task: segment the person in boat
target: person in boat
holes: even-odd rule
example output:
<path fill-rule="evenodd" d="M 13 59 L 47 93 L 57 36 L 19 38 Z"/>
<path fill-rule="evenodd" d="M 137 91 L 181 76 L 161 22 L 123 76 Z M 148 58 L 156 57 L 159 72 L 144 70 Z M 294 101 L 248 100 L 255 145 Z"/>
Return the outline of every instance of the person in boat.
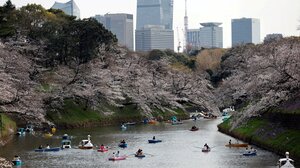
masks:
<path fill-rule="evenodd" d="M 210 147 L 206 144 L 208 143 L 205 143 L 204 147 L 207 151 Z"/>
<path fill-rule="evenodd" d="M 20 159 L 21 158 L 17 155 L 15 155 L 13 159 L 13 161 L 19 161 Z"/>
<path fill-rule="evenodd" d="M 115 152 L 113 152 L 112 157 L 113 158 L 117 157 L 116 156 Z"/>
<path fill-rule="evenodd" d="M 252 151 L 248 149 L 248 148 L 247 146 L 245 150 L 246 153 L 250 153 Z"/>
<path fill-rule="evenodd" d="M 120 152 L 118 151 L 117 150 L 116 157 L 120 157 Z"/>
<path fill-rule="evenodd" d="M 101 143 L 100 150 L 105 150 L 105 146 L 102 144 Z"/>
<path fill-rule="evenodd" d="M 39 149 L 43 149 L 43 146 L 41 145 L 37 148 Z"/>
<path fill-rule="evenodd" d="M 193 130 L 197 128 L 194 124 L 194 127 L 193 125 L 191 129 L 193 129 Z"/>
<path fill-rule="evenodd" d="M 126 143 L 124 139 L 120 142 L 123 144 L 125 144 Z"/>
<path fill-rule="evenodd" d="M 231 145 L 231 138 L 229 141 L 229 145 Z"/>
<path fill-rule="evenodd" d="M 153 140 L 157 139 L 155 138 L 157 137 L 153 136 Z"/>
<path fill-rule="evenodd" d="M 252 147 L 251 146 L 250 151 L 253 153 L 257 152 L 256 151 L 256 149 L 255 149 Z"/>
<path fill-rule="evenodd" d="M 48 143 L 45 148 L 48 149 L 50 149 L 50 147 Z"/>
<path fill-rule="evenodd" d="M 137 150 L 136 155 L 140 156 L 144 154 L 143 153 L 142 149 L 138 149 L 138 152 Z"/>

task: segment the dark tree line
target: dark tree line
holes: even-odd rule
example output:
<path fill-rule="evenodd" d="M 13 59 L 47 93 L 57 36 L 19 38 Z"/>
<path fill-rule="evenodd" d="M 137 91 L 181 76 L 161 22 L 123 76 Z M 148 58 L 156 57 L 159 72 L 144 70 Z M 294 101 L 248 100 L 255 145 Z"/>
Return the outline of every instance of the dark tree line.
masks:
<path fill-rule="evenodd" d="M 76 20 L 75 17 L 67 15 L 62 11 L 53 9 L 46 10 L 41 5 L 31 4 L 24 6 L 17 10 L 10 0 L 9 0 L 2 6 L 0 6 L 0 38 L 13 38 L 24 37 L 30 40 L 29 41 L 41 42 L 45 45 L 46 56 L 43 60 L 45 65 L 50 66 L 54 66 L 59 64 L 70 65 L 76 64 L 77 65 L 87 62 L 97 56 L 96 52 L 98 47 L 105 47 L 105 49 L 109 49 L 111 45 L 115 44 L 117 41 L 116 36 L 106 29 L 102 24 L 98 23 L 95 19 L 89 18 L 88 19 Z"/>

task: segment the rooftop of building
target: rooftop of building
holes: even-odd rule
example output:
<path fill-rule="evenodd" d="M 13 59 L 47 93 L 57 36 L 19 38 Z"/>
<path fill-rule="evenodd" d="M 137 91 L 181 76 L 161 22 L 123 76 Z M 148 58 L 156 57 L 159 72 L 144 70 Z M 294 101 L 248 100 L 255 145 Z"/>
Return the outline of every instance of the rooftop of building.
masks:
<path fill-rule="evenodd" d="M 201 26 L 206 27 L 216 27 L 221 25 L 223 23 L 217 22 L 207 22 L 203 23 L 200 23 Z"/>

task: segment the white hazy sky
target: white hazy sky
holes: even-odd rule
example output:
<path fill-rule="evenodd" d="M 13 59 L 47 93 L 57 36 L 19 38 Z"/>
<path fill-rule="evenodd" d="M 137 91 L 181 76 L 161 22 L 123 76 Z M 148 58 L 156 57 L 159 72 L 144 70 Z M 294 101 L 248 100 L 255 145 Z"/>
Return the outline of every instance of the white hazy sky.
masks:
<path fill-rule="evenodd" d="M 200 28 L 199 22 L 222 22 L 224 47 L 231 47 L 231 18 L 239 18 L 243 17 L 256 18 L 260 19 L 261 27 L 261 39 L 262 41 L 266 34 L 275 33 L 281 33 L 285 36 L 300 35 L 300 31 L 296 29 L 300 24 L 300 0 L 187 0 L 188 4 L 189 28 Z M 136 11 L 136 0 L 74 0 L 79 7 L 81 12 L 81 18 L 93 16 L 96 14 L 115 13 L 126 13 L 133 14 L 135 19 Z M 178 39 L 183 42 L 183 21 L 185 4 L 185 0 L 174 0 L 174 22 L 173 26 L 175 35 L 175 46 L 177 46 Z M 54 4 L 55 0 L 11 0 L 18 8 L 29 3 L 34 3 L 39 4 L 48 9 Z M 4 4 L 7 0 L 0 0 L 0 5 Z M 56 0 L 59 2 L 66 2 L 69 0 Z M 177 26 L 179 31 L 177 32 Z M 177 36 L 179 33 L 179 39 Z"/>

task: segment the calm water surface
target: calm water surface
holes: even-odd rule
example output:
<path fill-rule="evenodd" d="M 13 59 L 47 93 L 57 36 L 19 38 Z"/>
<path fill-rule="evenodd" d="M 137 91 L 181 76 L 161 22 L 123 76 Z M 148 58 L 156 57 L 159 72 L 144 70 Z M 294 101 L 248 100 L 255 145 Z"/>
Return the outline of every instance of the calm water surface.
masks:
<path fill-rule="evenodd" d="M 276 163 L 279 158 L 279 156 L 267 151 L 258 148 L 258 155 L 250 157 L 242 156 L 244 149 L 228 148 L 224 146 L 231 139 L 235 142 L 231 137 L 217 131 L 217 124 L 221 122 L 221 119 L 211 120 L 203 120 L 195 121 L 184 121 L 184 124 L 174 126 L 170 124 L 166 123 L 155 125 L 142 125 L 130 126 L 127 130 L 123 131 L 118 127 L 92 128 L 86 129 L 64 130 L 58 131 L 54 137 L 46 139 L 39 134 L 31 135 L 28 134 L 22 137 L 17 137 L 10 143 L 6 146 L 1 148 L 0 155 L 11 159 L 15 154 L 20 155 L 24 163 L 21 167 L 32 168 L 95 168 L 99 167 L 108 168 L 133 168 L 137 167 L 144 168 L 221 168 L 259 168 L 276 167 Z M 40 153 L 32 151 L 41 144 L 44 145 L 49 144 L 53 147 L 60 145 L 60 138 L 65 133 L 73 136 L 72 143 L 73 149 L 69 149 L 50 153 Z M 86 139 L 88 134 L 91 134 L 91 139 L 94 145 L 99 145 L 102 143 L 112 148 L 108 152 L 104 153 L 97 152 L 96 150 L 81 150 L 75 148 L 82 139 Z M 116 150 L 119 150 L 121 155 L 126 155 L 130 156 L 126 160 L 113 162 L 107 160 Z M 135 158 L 133 155 L 140 147 L 146 153 L 146 157 L 142 159 Z M 124 138 L 128 144 L 128 148 L 124 149 L 117 148 L 118 142 Z M 148 144 L 147 140 L 155 136 L 164 142 L 155 144 Z M 206 143 L 212 147 L 212 151 L 208 153 L 201 152 L 201 147 Z M 194 125 L 200 127 L 200 131 L 192 132 L 188 130 Z"/>

